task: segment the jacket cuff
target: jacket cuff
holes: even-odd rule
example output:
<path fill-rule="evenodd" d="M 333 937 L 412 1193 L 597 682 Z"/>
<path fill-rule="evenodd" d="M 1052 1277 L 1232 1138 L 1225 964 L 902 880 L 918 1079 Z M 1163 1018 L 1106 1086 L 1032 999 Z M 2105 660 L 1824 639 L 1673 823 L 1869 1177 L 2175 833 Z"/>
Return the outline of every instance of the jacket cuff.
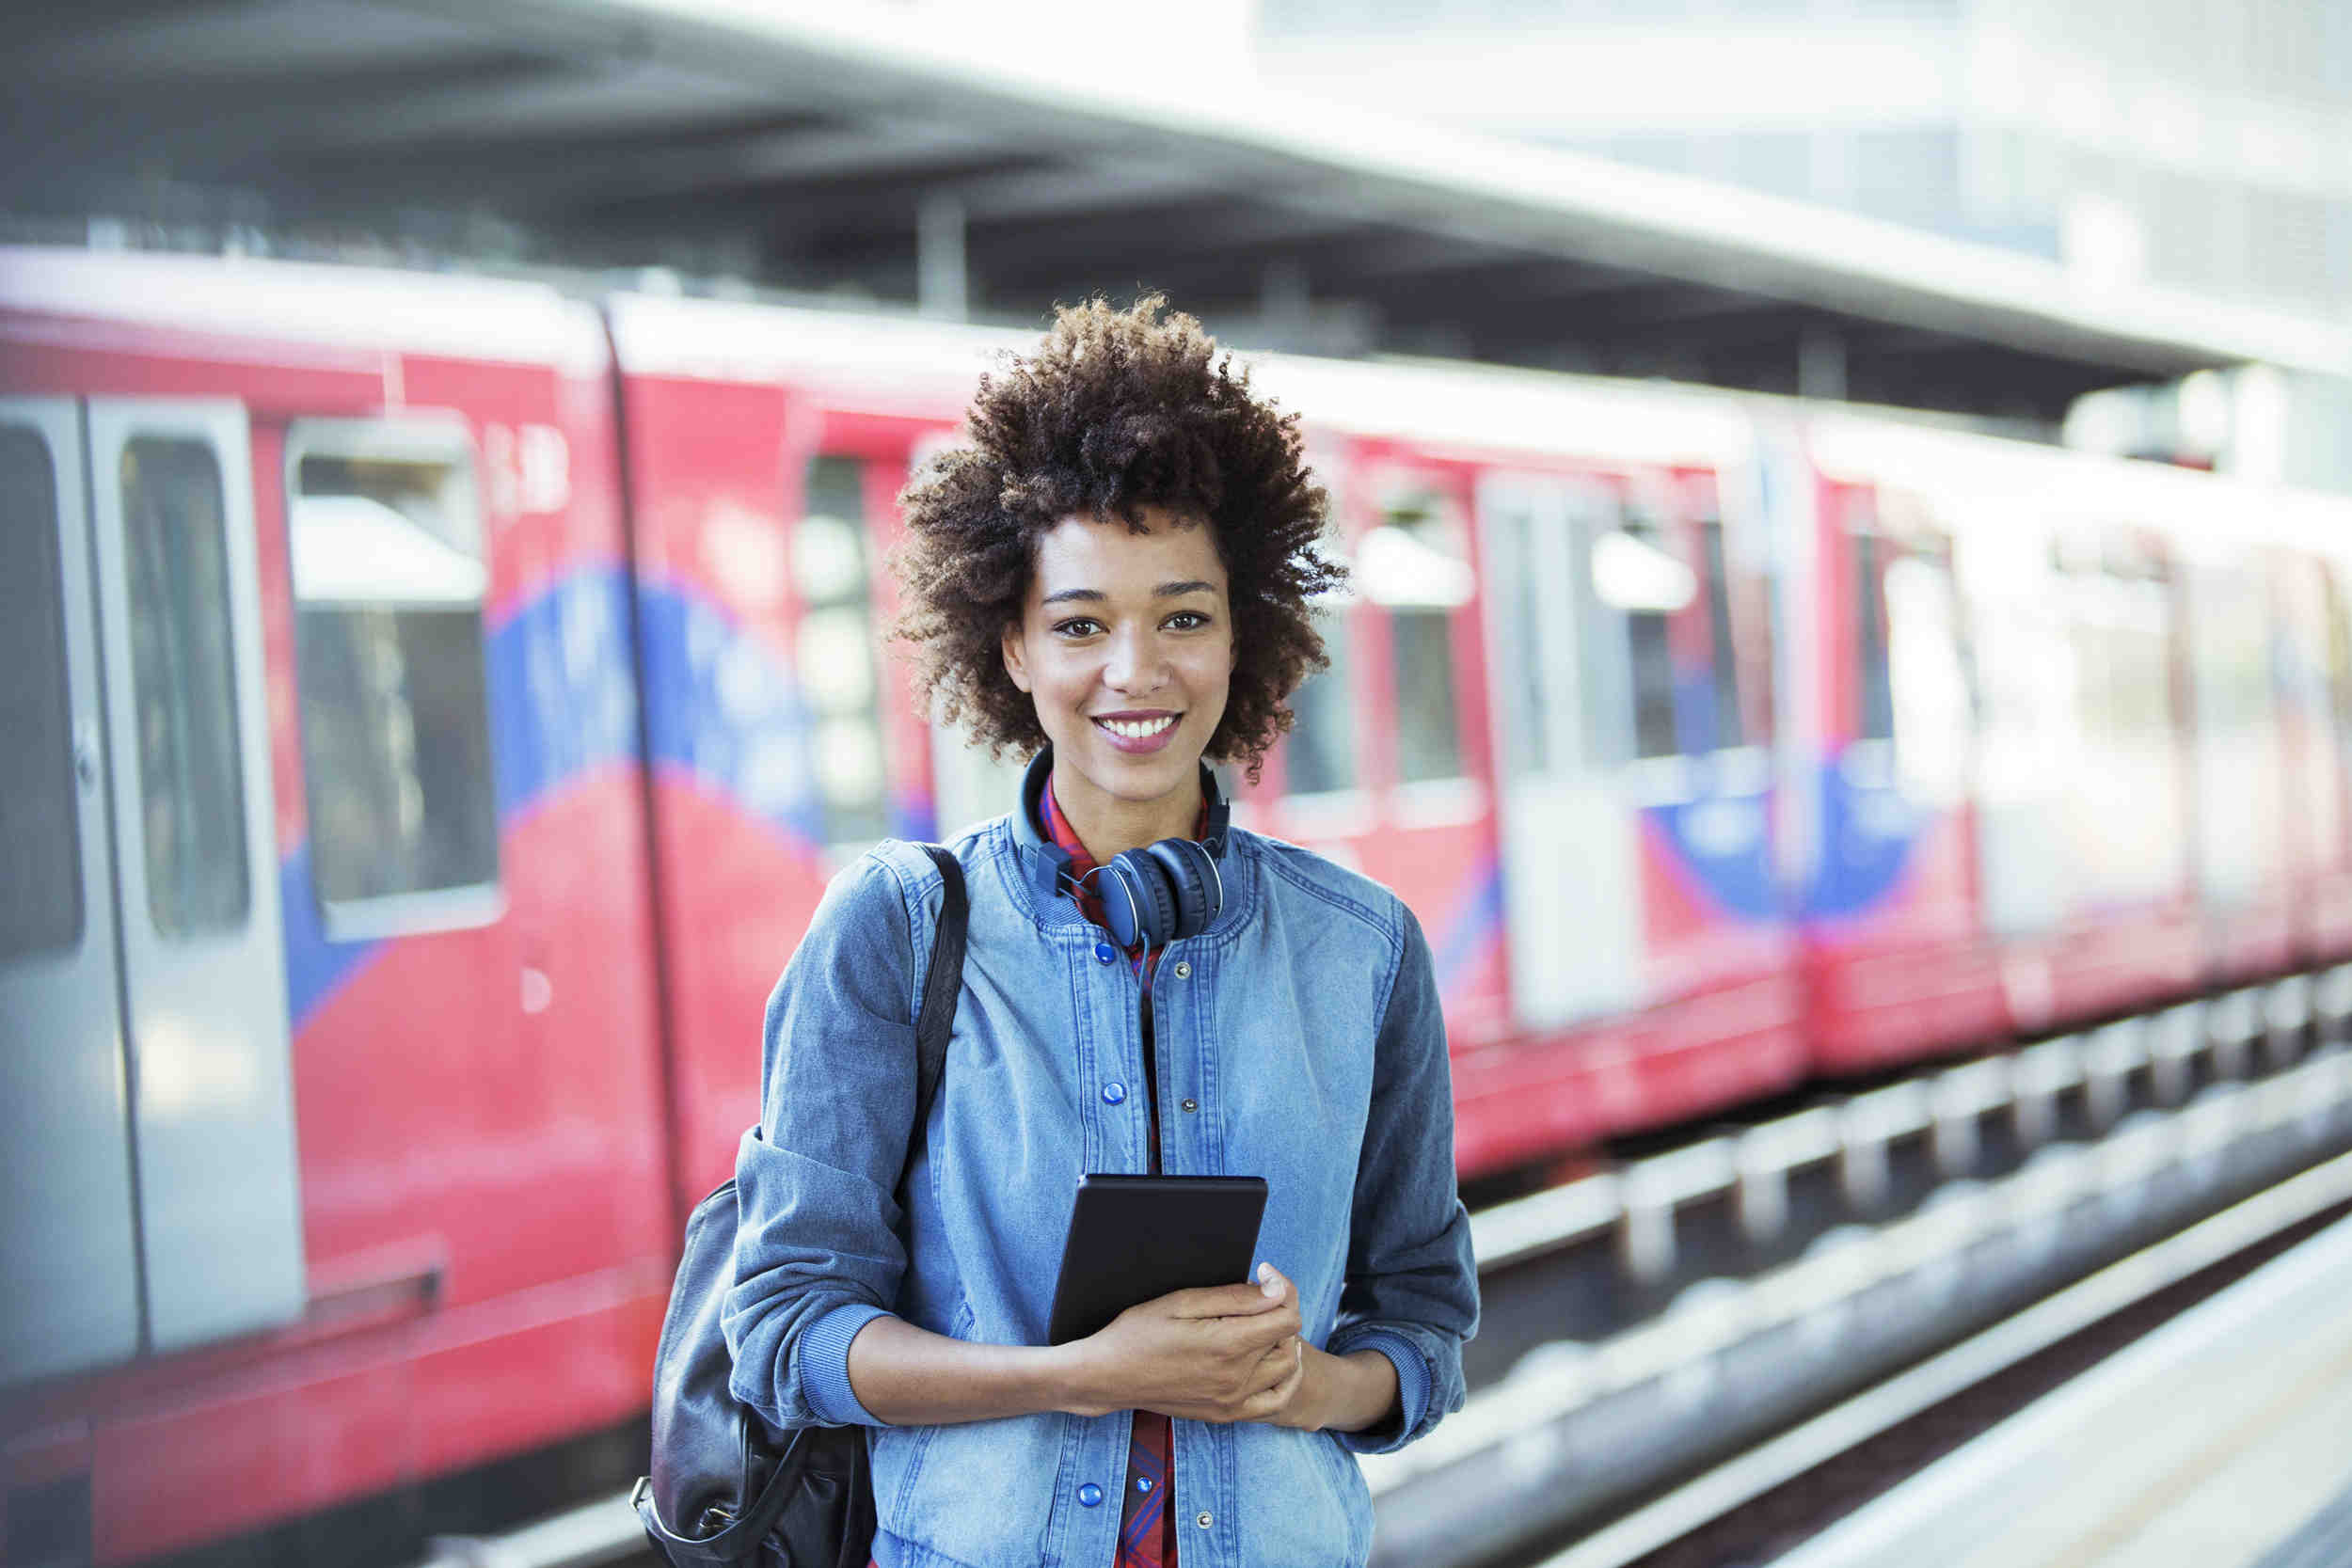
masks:
<path fill-rule="evenodd" d="M 1359 1432 L 1336 1433 L 1343 1447 L 1359 1453 L 1386 1452 L 1401 1447 L 1409 1437 L 1419 1432 L 1430 1400 L 1432 1379 L 1425 1357 L 1410 1339 L 1393 1331 L 1373 1329 L 1349 1338 L 1343 1354 L 1372 1349 L 1387 1356 L 1395 1367 L 1398 1387 L 1398 1415 L 1396 1420 L 1383 1420 Z"/>
<path fill-rule="evenodd" d="M 812 1416 L 822 1425 L 887 1426 L 866 1408 L 854 1394 L 847 1371 L 847 1359 L 851 1340 L 874 1318 L 891 1315 L 886 1309 L 865 1303 L 848 1302 L 825 1313 L 803 1330 L 798 1348 L 803 1393 Z"/>

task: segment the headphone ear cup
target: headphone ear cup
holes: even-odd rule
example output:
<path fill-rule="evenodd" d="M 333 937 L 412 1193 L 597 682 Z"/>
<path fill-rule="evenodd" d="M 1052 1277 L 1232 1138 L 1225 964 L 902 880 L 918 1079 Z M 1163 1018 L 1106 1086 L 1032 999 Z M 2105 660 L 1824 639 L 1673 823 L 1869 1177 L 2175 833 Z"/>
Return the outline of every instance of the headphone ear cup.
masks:
<path fill-rule="evenodd" d="M 1122 946 L 1134 946 L 1139 940 L 1156 948 L 1168 942 L 1177 916 L 1174 899 L 1164 874 L 1145 850 L 1127 850 L 1116 855 L 1105 872 L 1125 894 L 1125 909 L 1117 907 L 1123 901 L 1104 898 L 1105 914 L 1115 940 Z"/>
<path fill-rule="evenodd" d="M 1148 851 L 1164 872 L 1172 893 L 1176 918 L 1168 941 L 1180 940 L 1201 933 L 1218 911 L 1211 892 L 1214 868 L 1204 848 L 1193 840 L 1168 839 L 1150 846 Z"/>

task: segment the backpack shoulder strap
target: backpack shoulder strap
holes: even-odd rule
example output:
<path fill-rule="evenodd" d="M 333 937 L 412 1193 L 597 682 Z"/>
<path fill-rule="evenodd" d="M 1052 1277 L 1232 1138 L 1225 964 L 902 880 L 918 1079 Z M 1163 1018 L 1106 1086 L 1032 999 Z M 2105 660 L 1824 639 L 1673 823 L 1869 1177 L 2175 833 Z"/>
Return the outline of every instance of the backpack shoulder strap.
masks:
<path fill-rule="evenodd" d="M 923 849 L 938 868 L 943 880 L 943 902 L 923 989 L 917 1022 L 918 1073 L 914 1127 L 918 1135 L 928 1122 L 929 1110 L 944 1075 L 947 1047 L 959 1003 L 968 920 L 968 899 L 961 869 L 952 851 L 936 845 L 924 845 Z"/>

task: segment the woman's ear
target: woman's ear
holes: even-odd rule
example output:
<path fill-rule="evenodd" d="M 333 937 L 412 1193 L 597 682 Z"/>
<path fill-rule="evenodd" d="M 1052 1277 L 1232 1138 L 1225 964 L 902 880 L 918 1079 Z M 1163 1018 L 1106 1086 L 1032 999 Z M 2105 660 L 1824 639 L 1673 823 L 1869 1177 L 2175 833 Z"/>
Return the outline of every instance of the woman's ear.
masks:
<path fill-rule="evenodd" d="M 1019 622 L 1008 622 L 1003 630 L 1001 647 L 1006 671 L 1016 687 L 1024 692 L 1032 691 L 1031 683 L 1025 661 L 1025 635 L 1024 626 Z"/>

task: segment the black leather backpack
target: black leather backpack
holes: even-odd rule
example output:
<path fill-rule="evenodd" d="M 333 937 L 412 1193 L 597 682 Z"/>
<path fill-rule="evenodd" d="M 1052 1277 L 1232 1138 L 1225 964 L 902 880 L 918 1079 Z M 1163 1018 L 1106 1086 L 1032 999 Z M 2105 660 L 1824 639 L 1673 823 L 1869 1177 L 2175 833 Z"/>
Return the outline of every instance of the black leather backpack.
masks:
<path fill-rule="evenodd" d="M 729 1393 L 732 1357 L 721 1331 L 721 1305 L 733 1284 L 738 1210 L 736 1182 L 729 1178 L 693 1209 L 656 1355 L 650 1476 L 640 1478 L 630 1498 L 653 1545 L 671 1568 L 723 1568 L 755 1561 L 759 1568 L 866 1568 L 876 1526 L 865 1434 L 855 1427 L 810 1427 L 780 1434 Z M 949 850 L 924 846 L 944 878 L 943 906 L 917 1015 L 917 1101 L 909 1151 L 924 1128 L 943 1070 L 959 996 L 967 922 L 967 900 L 961 869 Z"/>

